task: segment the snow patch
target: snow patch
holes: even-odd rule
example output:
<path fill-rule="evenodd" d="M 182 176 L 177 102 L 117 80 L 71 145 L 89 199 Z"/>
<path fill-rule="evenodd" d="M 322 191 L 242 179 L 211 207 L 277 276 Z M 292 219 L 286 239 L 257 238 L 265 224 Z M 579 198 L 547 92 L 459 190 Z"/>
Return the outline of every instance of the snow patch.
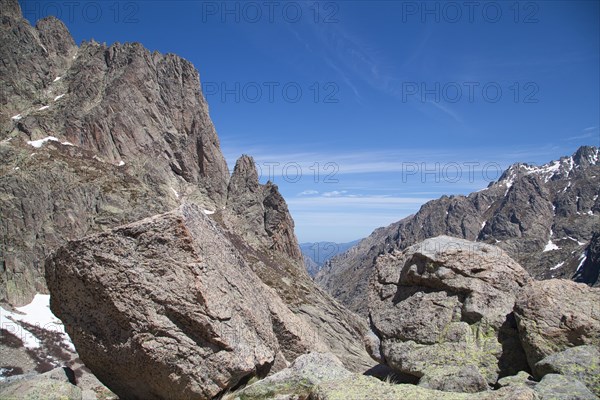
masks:
<path fill-rule="evenodd" d="M 51 106 L 45 105 L 47 106 L 43 106 L 38 109 L 38 111 L 42 111 L 47 109 Z"/>
<path fill-rule="evenodd" d="M 582 242 L 581 242 L 574 238 L 570 236 L 568 236 L 562 239 L 568 239 L 576 242 L 579 246 L 587 244 Z"/>
<path fill-rule="evenodd" d="M 63 95 L 56 96 L 54 99 L 54 101 L 58 101 L 59 100 L 65 96 L 65 94 L 61 94 Z"/>
<path fill-rule="evenodd" d="M 63 343 L 73 351 L 76 351 L 73 345 L 65 331 L 62 323 L 57 317 L 53 315 L 49 307 L 50 299 L 50 295 L 36 294 L 32 302 L 27 305 L 16 309 L 19 313 L 6 310 L 0 306 L 0 326 L 23 341 L 25 347 L 32 349 L 40 347 L 40 340 L 32 333 L 23 327 L 21 323 L 32 325 L 47 331 L 57 332 L 63 336 Z"/>
<path fill-rule="evenodd" d="M 579 258 L 580 258 L 580 262 L 576 270 L 576 273 L 578 273 L 582 267 L 586 260 L 587 256 L 585 252 L 581 254 Z"/>
<path fill-rule="evenodd" d="M 50 136 L 47 137 L 39 140 L 33 141 L 29 141 L 26 143 L 36 148 L 41 148 L 46 142 L 51 141 L 59 141 L 56 137 Z"/>
<path fill-rule="evenodd" d="M 555 250 L 559 250 L 559 247 L 555 244 L 553 243 L 551 239 L 550 239 L 546 245 L 543 251 L 544 252 L 552 251 Z"/>
<path fill-rule="evenodd" d="M 598 162 L 599 156 L 599 149 L 596 149 L 594 154 L 589 156 L 588 160 L 590 163 L 591 164 L 595 164 Z"/>
<path fill-rule="evenodd" d="M 20 114 L 18 114 L 10 118 L 13 120 L 18 120 L 22 119 L 22 115 Z"/>
<path fill-rule="evenodd" d="M 215 211 L 214 211 L 203 209 L 202 212 L 206 215 L 211 215 L 215 213 Z"/>
<path fill-rule="evenodd" d="M 575 165 L 574 161 L 572 157 L 568 157 L 560 160 L 556 160 L 538 167 L 521 164 L 519 165 L 519 169 L 524 170 L 525 175 L 535 174 L 541 176 L 544 180 L 545 184 L 556 175 L 562 171 L 566 174 L 567 178 L 569 176 L 571 171 L 574 169 Z"/>
<path fill-rule="evenodd" d="M 178 193 L 175 189 L 171 187 L 171 189 L 175 195 L 177 199 L 179 199 L 179 195 Z"/>
<path fill-rule="evenodd" d="M 120 167 L 125 165 L 125 162 L 124 161 L 120 161 L 118 165 L 119 167 L 120 165 Z"/>
<path fill-rule="evenodd" d="M 53 82 L 56 82 L 62 79 L 62 78 L 63 77 L 59 76 L 55 78 Z"/>
<path fill-rule="evenodd" d="M 594 215 L 593 211 L 589 210 L 591 211 L 587 211 L 588 216 L 589 215 L 593 215 L 592 216 Z"/>
<path fill-rule="evenodd" d="M 559 264 L 555 265 L 555 266 L 550 268 L 550 270 L 555 270 L 563 266 L 564 264 L 564 262 L 560 262 Z"/>
<path fill-rule="evenodd" d="M 568 157 L 568 159 L 567 160 L 569 165 L 568 166 L 567 172 L 567 176 L 569 176 L 571 171 L 573 170 L 574 166 L 574 161 L 572 157 Z"/>

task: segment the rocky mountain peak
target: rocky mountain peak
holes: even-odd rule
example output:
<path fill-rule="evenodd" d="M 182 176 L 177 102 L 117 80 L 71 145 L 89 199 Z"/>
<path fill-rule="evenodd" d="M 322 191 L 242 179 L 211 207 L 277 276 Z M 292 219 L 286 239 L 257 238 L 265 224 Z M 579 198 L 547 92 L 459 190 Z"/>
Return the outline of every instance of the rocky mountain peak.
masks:
<path fill-rule="evenodd" d="M 18 0 L 0 0 L 0 16 L 3 17 L 22 18 L 22 14 L 20 6 Z"/>
<path fill-rule="evenodd" d="M 581 146 L 573 156 L 573 159 L 576 165 L 583 166 L 598 165 L 600 159 L 599 152 L 599 148 L 590 146 Z"/>
<path fill-rule="evenodd" d="M 561 158 L 540 166 L 537 166 L 525 163 L 517 163 L 510 166 L 501 176 L 497 182 L 491 184 L 490 186 L 501 184 L 510 188 L 515 181 L 521 177 L 529 175 L 540 178 L 545 183 L 552 180 L 567 178 L 575 171 L 588 168 L 590 166 L 594 166 L 598 164 L 599 157 L 597 148 L 590 146 L 582 146 L 571 156 Z"/>
<path fill-rule="evenodd" d="M 239 194 L 239 190 L 243 188 L 251 191 L 256 192 L 259 186 L 259 178 L 256 165 L 254 159 L 250 156 L 246 155 L 242 155 L 237 161 L 230 181 L 228 193 L 232 196 Z"/>
<path fill-rule="evenodd" d="M 263 202 L 265 209 L 265 229 L 267 233 L 272 239 L 272 248 L 282 252 L 288 255 L 294 260 L 302 263 L 302 256 L 297 238 L 294 231 L 294 223 L 286 203 L 277 186 L 268 181 L 264 188 L 265 196 Z"/>
<path fill-rule="evenodd" d="M 62 21 L 53 16 L 49 16 L 40 20 L 36 23 L 36 29 L 39 33 L 40 39 L 49 53 L 54 53 L 58 56 L 66 57 L 72 55 L 73 51 L 76 51 L 76 44 L 69 31 Z"/>

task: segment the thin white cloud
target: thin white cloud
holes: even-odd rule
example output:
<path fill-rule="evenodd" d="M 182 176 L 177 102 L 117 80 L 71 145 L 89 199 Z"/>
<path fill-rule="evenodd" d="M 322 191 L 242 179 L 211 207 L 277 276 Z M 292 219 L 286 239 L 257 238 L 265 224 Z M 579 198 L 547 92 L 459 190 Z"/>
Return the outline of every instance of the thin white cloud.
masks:
<path fill-rule="evenodd" d="M 459 124 L 463 124 L 463 120 L 454 111 L 448 107 L 441 104 L 439 103 L 441 102 L 428 101 L 427 103 L 432 105 L 443 112 L 447 115 L 449 116 Z"/>
<path fill-rule="evenodd" d="M 569 137 L 565 139 L 570 141 L 574 140 L 585 139 L 591 138 L 595 136 L 598 136 L 599 133 L 597 132 L 598 128 L 594 126 L 587 128 L 583 129 L 580 134 L 569 136 Z"/>
<path fill-rule="evenodd" d="M 323 193 L 323 197 L 340 197 L 348 193 L 346 190 L 341 190 L 343 191 L 335 191 L 327 192 Z"/>
<path fill-rule="evenodd" d="M 383 206 L 402 207 L 414 207 L 423 204 L 432 199 L 425 197 L 404 197 L 382 196 L 364 196 L 356 197 L 344 196 L 342 197 L 321 197 L 299 198 L 289 199 L 287 202 L 290 207 L 307 209 L 308 208 L 330 207 L 335 208 L 342 206 L 357 208 L 370 208 Z"/>
<path fill-rule="evenodd" d="M 306 190 L 298 194 L 300 196 L 308 196 L 315 195 L 319 194 L 319 191 L 313 190 Z"/>

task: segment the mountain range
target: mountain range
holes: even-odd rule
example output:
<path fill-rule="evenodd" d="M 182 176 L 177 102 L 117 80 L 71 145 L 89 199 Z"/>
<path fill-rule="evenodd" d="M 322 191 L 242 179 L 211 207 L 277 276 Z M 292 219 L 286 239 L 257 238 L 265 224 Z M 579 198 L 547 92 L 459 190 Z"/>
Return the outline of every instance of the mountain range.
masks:
<path fill-rule="evenodd" d="M 446 235 L 495 245 L 503 249 L 537 279 L 566 278 L 597 286 L 600 266 L 597 261 L 598 237 L 600 230 L 600 170 L 599 151 L 597 147 L 583 146 L 573 154 L 540 166 L 517 163 L 508 168 L 499 179 L 484 189 L 466 196 L 444 196 L 423 205 L 418 212 L 386 227 L 379 228 L 351 249 L 328 260 L 314 279 L 318 284 L 351 309 L 363 315 L 367 314 L 367 292 L 368 280 L 378 255 L 406 248 L 425 239 L 441 235 Z"/>

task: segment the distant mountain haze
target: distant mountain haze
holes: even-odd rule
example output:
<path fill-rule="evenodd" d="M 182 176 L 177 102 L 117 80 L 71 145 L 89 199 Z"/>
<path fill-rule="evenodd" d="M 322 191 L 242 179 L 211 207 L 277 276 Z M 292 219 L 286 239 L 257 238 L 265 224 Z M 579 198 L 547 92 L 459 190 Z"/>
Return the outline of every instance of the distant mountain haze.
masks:
<path fill-rule="evenodd" d="M 306 268 L 310 275 L 313 277 L 317 274 L 324 264 L 327 261 L 337 255 L 345 252 L 352 247 L 359 243 L 360 239 L 354 241 L 345 243 L 325 242 L 306 242 L 300 244 L 300 249 L 303 255 Z"/>

